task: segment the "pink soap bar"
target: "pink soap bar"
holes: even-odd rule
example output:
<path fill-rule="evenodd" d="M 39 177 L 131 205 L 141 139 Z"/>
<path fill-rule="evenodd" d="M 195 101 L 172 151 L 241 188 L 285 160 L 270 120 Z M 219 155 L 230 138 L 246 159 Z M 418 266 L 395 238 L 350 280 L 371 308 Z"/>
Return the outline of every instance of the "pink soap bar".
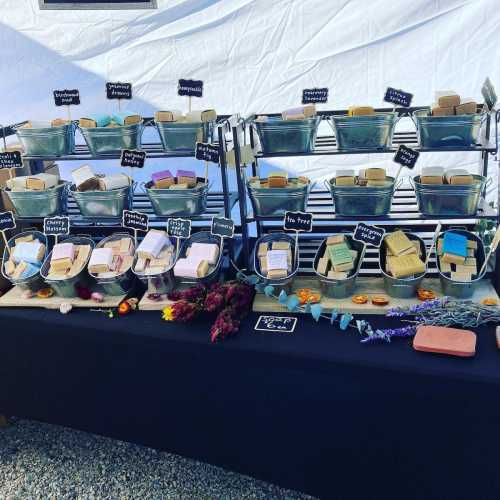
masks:
<path fill-rule="evenodd" d="M 72 262 L 74 259 L 75 249 L 73 243 L 58 243 L 53 248 L 51 260 L 56 260 L 69 258 Z"/>
<path fill-rule="evenodd" d="M 445 354 L 462 357 L 471 357 L 475 355 L 476 347 L 476 334 L 472 331 L 453 328 L 425 325 L 417 327 L 417 332 L 413 341 L 413 346 L 415 350 Z"/>
<path fill-rule="evenodd" d="M 171 172 L 168 170 L 163 170 L 165 171 L 156 172 L 152 174 L 152 181 L 155 182 L 159 181 L 160 180 L 173 177 Z"/>

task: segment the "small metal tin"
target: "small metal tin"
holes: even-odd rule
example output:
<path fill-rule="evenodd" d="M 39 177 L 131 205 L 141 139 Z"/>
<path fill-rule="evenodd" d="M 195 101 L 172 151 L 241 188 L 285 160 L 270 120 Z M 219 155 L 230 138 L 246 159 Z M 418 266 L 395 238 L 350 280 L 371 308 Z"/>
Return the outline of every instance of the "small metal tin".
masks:
<path fill-rule="evenodd" d="M 85 191 L 81 192 L 77 191 L 75 185 L 71 185 L 70 192 L 78 206 L 82 215 L 88 217 L 122 217 L 122 211 L 131 209 L 133 202 L 133 195 L 134 187 L 130 186 L 106 191 Z"/>
<path fill-rule="evenodd" d="M 482 274 L 469 282 L 462 282 L 454 281 L 443 273 L 441 271 L 439 259 L 437 259 L 437 263 L 442 291 L 445 296 L 451 296 L 459 298 L 470 298 L 478 286 L 480 281 L 485 275 L 487 270 L 485 269 Z M 476 251 L 477 271 L 479 272 L 485 261 L 485 250 L 482 240 L 474 233 L 465 230 L 457 229 L 451 229 L 441 233 L 438 238 L 444 237 L 447 232 L 451 232 L 460 234 L 476 241 L 478 247 Z"/>
<path fill-rule="evenodd" d="M 476 214 L 481 195 L 483 191 L 488 185 L 485 177 L 478 175 L 473 175 L 474 183 L 470 185 L 435 184 L 422 184 L 420 181 L 420 176 L 414 176 L 413 182 L 419 210 L 422 214 L 436 216 L 471 216 Z"/>
<path fill-rule="evenodd" d="M 377 113 L 373 115 L 361 116 L 330 116 L 330 123 L 334 131 L 336 138 L 338 150 L 372 150 L 377 149 L 384 150 L 391 147 L 395 126 L 398 120 L 397 114 L 393 112 L 387 113 Z"/>
<path fill-rule="evenodd" d="M 318 273 L 317 271 L 317 267 L 319 260 L 324 254 L 326 247 L 326 243 L 327 239 L 324 239 L 317 252 L 314 261 L 313 268 L 319 280 L 321 293 L 327 297 L 340 299 L 348 297 L 353 294 L 355 287 L 355 283 L 361 267 L 365 252 L 366 246 L 360 242 L 353 240 L 352 235 L 344 235 L 347 242 L 351 249 L 356 250 L 358 254 L 356 266 L 351 275 L 347 279 L 341 280 L 329 279 L 325 276 Z"/>
<path fill-rule="evenodd" d="M 296 246 L 296 242 L 295 238 L 285 233 L 271 233 L 262 236 L 256 240 L 252 260 L 255 273 L 265 285 L 272 285 L 278 295 L 283 290 L 288 293 L 290 293 L 292 289 L 292 285 L 299 268 L 299 250 Z M 289 242 L 292 253 L 292 271 L 286 278 L 270 280 L 260 273 L 260 267 L 258 255 L 258 248 L 261 243 L 269 243 L 276 242 L 279 241 Z"/>
<path fill-rule="evenodd" d="M 260 142 L 263 154 L 286 153 L 311 153 L 314 149 L 318 127 L 321 120 L 320 115 L 302 120 L 282 120 L 281 117 L 269 117 L 267 121 L 253 121 L 253 125 L 256 129 Z"/>
<path fill-rule="evenodd" d="M 14 285 L 18 286 L 21 290 L 29 290 L 33 292 L 36 292 L 41 289 L 46 287 L 45 282 L 39 271 L 27 278 L 17 279 L 12 278 L 5 273 L 5 264 L 9 258 L 9 252 L 5 246 L 3 254 L 3 260 L 1 268 L 2 275 L 10 282 Z M 8 247 L 11 248 L 15 245 L 15 240 L 24 236 L 33 235 L 35 240 L 36 239 L 44 244 L 46 248 L 42 264 L 47 255 L 48 249 L 48 243 L 46 235 L 38 231 L 30 230 L 15 235 L 10 238 L 7 243 Z"/>
<path fill-rule="evenodd" d="M 155 125 L 158 131 L 164 151 L 169 152 L 195 152 L 196 142 L 211 142 L 213 126 L 213 122 L 156 122 Z"/>
<path fill-rule="evenodd" d="M 394 177 L 386 177 L 390 183 L 388 186 L 376 187 L 358 186 L 335 186 L 335 177 L 324 183 L 326 187 L 331 193 L 336 214 L 340 216 L 382 216 L 388 214 L 391 208 L 392 200 L 395 190 L 402 184 L 402 178 L 396 187 Z"/>
<path fill-rule="evenodd" d="M 55 215 L 59 215 L 66 212 L 68 189 L 67 191 L 68 182 L 61 181 L 57 186 L 46 190 L 38 191 L 13 191 L 3 188 L 3 191 L 6 193 L 15 209 L 17 217 L 45 217 Z"/>
<path fill-rule="evenodd" d="M 412 115 L 416 125 L 419 144 L 420 148 L 431 149 L 435 148 L 444 149 L 468 148 L 477 144 L 482 121 L 486 115 L 477 114 L 469 115 L 443 116 L 430 116 L 428 110 L 417 110 Z"/>
<path fill-rule="evenodd" d="M 416 296 L 419 287 L 427 272 L 427 266 L 425 272 L 414 278 L 395 278 L 386 273 L 385 269 L 386 265 L 386 251 L 383 250 L 381 245 L 381 249 L 379 252 L 379 265 L 382 275 L 383 275 L 384 287 L 389 296 L 396 298 L 412 298 Z M 410 233 L 405 233 L 408 238 L 413 241 L 419 241 L 422 255 L 421 259 L 425 262 L 427 254 L 425 243 L 421 238 L 414 234 Z M 384 245 L 384 241 L 382 241 L 382 245 Z"/>
<path fill-rule="evenodd" d="M 131 268 L 123 273 L 114 277 L 108 278 L 100 278 L 89 272 L 90 276 L 94 278 L 99 286 L 101 287 L 106 295 L 113 296 L 118 296 L 129 293 L 135 283 L 136 277 Z M 129 233 L 115 233 L 101 240 L 96 246 L 96 248 L 103 248 L 106 243 L 126 238 L 132 241 L 132 247 L 135 254 L 135 244 L 134 239 Z"/>
<path fill-rule="evenodd" d="M 58 296 L 66 298 L 74 298 L 78 296 L 76 288 L 77 284 L 83 287 L 91 288 L 94 285 L 95 281 L 88 273 L 88 263 L 90 258 L 90 254 L 81 271 L 75 276 L 65 279 L 57 280 L 46 278 L 49 272 L 52 253 L 52 250 L 46 258 L 42 266 L 40 274 L 48 285 L 55 291 Z M 78 245 L 90 245 L 92 251 L 95 245 L 94 242 L 91 238 L 83 236 L 73 236 L 64 240 L 64 243 L 72 243 Z"/>
<path fill-rule="evenodd" d="M 73 153 L 75 146 L 75 133 L 76 127 L 74 123 L 67 124 L 53 127 L 49 126 L 41 128 L 25 128 L 21 126 L 15 128 L 17 136 L 23 146 L 24 154 L 30 156 L 60 156 Z"/>
<path fill-rule="evenodd" d="M 156 215 L 165 216 L 195 216 L 203 214 L 206 210 L 210 185 L 206 183 L 204 178 L 198 177 L 197 183 L 203 182 L 203 186 L 196 186 L 195 188 L 181 189 L 158 189 L 153 187 L 153 182 L 151 181 L 146 184 L 142 183 L 142 186 L 149 198 L 154 211 Z"/>
<path fill-rule="evenodd" d="M 79 127 L 82 134 L 87 144 L 91 154 L 95 156 L 103 154 L 119 154 L 122 149 L 139 149 L 141 146 L 141 140 L 144 127 L 143 122 L 130 125 L 113 127 Z"/>
<path fill-rule="evenodd" d="M 286 211 L 305 211 L 310 190 L 312 188 L 311 184 L 304 184 L 300 183 L 295 186 L 282 188 L 254 187 L 251 186 L 252 181 L 247 180 L 247 189 L 253 208 L 255 215 L 262 216 L 277 216 L 284 215 Z M 290 178 L 291 182 L 298 179 Z"/>

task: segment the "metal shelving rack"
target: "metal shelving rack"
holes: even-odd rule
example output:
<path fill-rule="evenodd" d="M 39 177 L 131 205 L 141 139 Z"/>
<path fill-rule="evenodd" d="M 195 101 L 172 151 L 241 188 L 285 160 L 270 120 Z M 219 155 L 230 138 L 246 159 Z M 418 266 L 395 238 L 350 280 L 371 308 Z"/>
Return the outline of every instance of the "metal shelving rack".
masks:
<path fill-rule="evenodd" d="M 468 217 L 436 217 L 423 215 L 419 211 L 414 190 L 407 187 L 400 187 L 395 193 L 389 215 L 378 217 L 345 217 L 335 214 L 331 193 L 324 188 L 314 188 L 310 193 L 306 210 L 313 214 L 313 233 L 300 233 L 299 246 L 299 275 L 314 275 L 312 267 L 315 255 L 323 239 L 333 232 L 352 232 L 356 224 L 361 221 L 390 229 L 397 227 L 414 232 L 423 238 L 429 248 L 437 223 L 441 221 L 443 229 L 459 226 L 472 231 L 480 219 L 494 220 L 496 224 L 500 224 L 500 188 L 497 187 L 497 207 L 493 208 L 482 198 L 476 215 Z M 420 152 L 442 152 L 449 153 L 463 151 L 476 152 L 480 153 L 482 175 L 488 176 L 490 156 L 498 152 L 497 133 L 500 112 L 486 114 L 483 144 L 467 148 L 425 149 L 419 147 L 416 131 L 395 132 L 391 148 L 382 149 L 346 151 L 338 150 L 335 135 L 317 136 L 313 152 L 300 154 L 294 153 L 265 154 L 258 152 L 251 166 L 252 176 L 259 175 L 258 159 L 268 158 L 383 153 L 394 155 L 400 144 L 404 144 Z M 255 222 L 258 236 L 269 232 L 282 231 L 283 216 L 259 216 L 248 210 L 246 186 L 246 165 L 242 165 L 240 159 L 241 137 L 244 142 L 248 139 L 250 145 L 254 151 L 257 144 L 256 132 L 251 124 L 254 115 L 245 120 L 240 129 L 233 128 L 233 138 L 236 161 L 236 166 L 242 234 L 248 236 L 244 238 L 243 257 L 250 268 L 251 241 L 248 237 L 249 225 Z M 360 272 L 361 276 L 380 276 L 377 249 L 368 247 Z M 396 111 L 401 118 L 410 117 L 411 113 L 424 107 L 411 108 L 380 108 L 375 111 Z M 497 253 L 497 260 L 494 273 L 490 271 L 488 275 L 494 282 L 496 288 L 500 293 L 500 257 Z M 346 115 L 346 110 L 318 111 L 322 121 L 326 120 L 333 115 Z M 429 263 L 428 276 L 437 277 L 436 255 L 432 254 Z M 495 128 L 495 138 L 491 139 L 492 124 Z M 280 116 L 274 113 L 269 114 L 264 113 L 258 115 Z"/>

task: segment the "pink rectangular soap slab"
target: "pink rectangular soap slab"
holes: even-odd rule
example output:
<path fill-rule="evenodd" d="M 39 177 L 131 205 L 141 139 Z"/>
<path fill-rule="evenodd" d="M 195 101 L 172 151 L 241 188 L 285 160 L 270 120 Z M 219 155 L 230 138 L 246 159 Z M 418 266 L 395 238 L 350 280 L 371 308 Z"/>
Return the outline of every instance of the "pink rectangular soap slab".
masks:
<path fill-rule="evenodd" d="M 419 351 L 439 353 L 462 357 L 471 357 L 475 355 L 476 347 L 476 334 L 472 331 L 453 328 L 426 325 L 418 327 L 413 342 L 414 349 Z"/>
<path fill-rule="evenodd" d="M 58 243 L 53 248 L 51 260 L 56 260 L 69 258 L 72 262 L 74 259 L 75 249 L 73 243 Z"/>
<path fill-rule="evenodd" d="M 163 170 L 165 171 L 155 172 L 152 175 L 152 181 L 155 182 L 159 181 L 160 180 L 173 177 L 171 172 L 168 170 Z"/>

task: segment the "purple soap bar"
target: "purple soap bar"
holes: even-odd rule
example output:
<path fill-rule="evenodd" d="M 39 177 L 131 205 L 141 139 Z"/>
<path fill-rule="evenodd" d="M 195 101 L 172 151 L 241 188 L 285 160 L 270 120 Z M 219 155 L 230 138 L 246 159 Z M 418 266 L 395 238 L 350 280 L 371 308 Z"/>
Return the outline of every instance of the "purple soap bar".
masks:
<path fill-rule="evenodd" d="M 196 175 L 194 171 L 181 170 L 177 170 L 177 178 L 182 177 L 196 178 Z"/>
<path fill-rule="evenodd" d="M 160 180 L 173 177 L 171 172 L 168 170 L 163 170 L 165 171 L 156 172 L 152 174 L 152 181 L 155 182 L 159 181 Z"/>

